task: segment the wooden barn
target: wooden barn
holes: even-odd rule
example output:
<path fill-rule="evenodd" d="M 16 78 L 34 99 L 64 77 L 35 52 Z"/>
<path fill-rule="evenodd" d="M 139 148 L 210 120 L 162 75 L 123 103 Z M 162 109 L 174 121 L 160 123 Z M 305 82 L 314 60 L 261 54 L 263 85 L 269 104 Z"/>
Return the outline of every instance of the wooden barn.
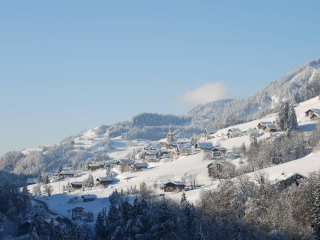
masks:
<path fill-rule="evenodd" d="M 267 124 L 263 129 L 264 132 L 277 132 L 277 129 L 275 125 L 273 124 Z"/>
<path fill-rule="evenodd" d="M 83 188 L 82 182 L 71 182 L 71 185 L 73 189 L 82 189 L 82 186 Z"/>
<path fill-rule="evenodd" d="M 63 171 L 59 173 L 59 177 L 66 178 L 70 177 L 74 177 L 75 173 L 76 172 L 72 170 L 66 171 L 63 170 Z"/>
<path fill-rule="evenodd" d="M 174 181 L 170 181 L 166 183 L 161 186 L 161 189 L 165 190 L 163 191 L 166 192 L 176 192 L 184 190 L 185 186 L 185 183 L 184 182 Z"/>
<path fill-rule="evenodd" d="M 113 181 L 114 180 L 110 177 L 98 177 L 96 180 L 97 185 L 103 185 L 105 186 L 111 184 Z"/>
<path fill-rule="evenodd" d="M 271 122 L 259 122 L 259 125 L 258 123 L 257 127 L 259 130 L 265 129 L 263 128 L 266 127 L 268 125 L 274 124 Z"/>
<path fill-rule="evenodd" d="M 139 171 L 140 170 L 147 169 L 148 168 L 148 164 L 146 163 L 135 163 L 130 167 L 135 171 Z"/>
<path fill-rule="evenodd" d="M 227 133 L 227 137 L 230 139 L 231 138 L 239 137 L 243 135 L 242 131 L 238 128 L 230 128 Z"/>
<path fill-rule="evenodd" d="M 196 143 L 194 147 L 197 152 L 210 152 L 212 150 L 213 146 L 212 142 L 200 142 Z"/>
<path fill-rule="evenodd" d="M 88 194 L 86 195 L 82 195 L 81 197 L 83 200 L 83 202 L 88 202 L 93 201 L 98 198 L 97 197 L 97 196 L 93 194 Z"/>

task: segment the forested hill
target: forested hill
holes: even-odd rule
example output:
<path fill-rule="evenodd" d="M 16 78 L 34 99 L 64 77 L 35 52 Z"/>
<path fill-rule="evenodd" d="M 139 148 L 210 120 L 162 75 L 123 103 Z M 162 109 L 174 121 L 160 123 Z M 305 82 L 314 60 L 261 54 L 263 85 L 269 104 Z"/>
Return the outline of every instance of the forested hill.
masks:
<path fill-rule="evenodd" d="M 308 62 L 300 66 L 290 73 L 283 77 L 272 82 L 265 87 L 246 98 L 232 101 L 230 100 L 225 100 L 213 102 L 198 106 L 190 111 L 189 114 L 194 117 L 203 117 L 210 118 L 215 126 L 219 128 L 237 124 L 259 118 L 275 111 L 277 104 L 283 100 L 288 100 L 292 103 L 302 102 L 318 95 L 320 91 L 320 57 L 318 59 Z"/>

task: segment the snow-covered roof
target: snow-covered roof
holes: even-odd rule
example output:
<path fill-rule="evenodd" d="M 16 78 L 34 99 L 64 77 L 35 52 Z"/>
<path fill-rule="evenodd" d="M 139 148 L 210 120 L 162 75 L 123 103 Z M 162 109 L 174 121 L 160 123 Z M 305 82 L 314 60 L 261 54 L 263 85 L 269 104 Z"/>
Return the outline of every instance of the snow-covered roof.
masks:
<path fill-rule="evenodd" d="M 110 177 L 99 177 L 96 179 L 102 182 L 105 182 L 112 181 L 114 180 Z"/>
<path fill-rule="evenodd" d="M 320 110 L 318 109 L 314 109 L 313 111 L 313 115 L 314 114 L 320 117 Z"/>
<path fill-rule="evenodd" d="M 169 183 L 173 183 L 173 184 L 181 186 L 185 186 L 186 184 L 184 182 L 178 181 L 169 181 L 163 184 L 164 185 L 165 185 Z"/>
<path fill-rule="evenodd" d="M 268 128 L 272 130 L 277 130 L 276 126 L 273 124 L 268 124 L 264 127 L 265 128 L 263 129 Z"/>
<path fill-rule="evenodd" d="M 151 159 L 157 159 L 157 156 L 155 155 L 146 155 L 145 158 L 146 159 L 150 160 Z"/>
<path fill-rule="evenodd" d="M 33 178 L 27 178 L 27 184 L 32 184 L 36 183 L 36 180 Z"/>
<path fill-rule="evenodd" d="M 296 175 L 300 175 L 302 178 L 306 178 L 304 175 L 296 172 L 294 173 L 283 173 L 279 176 L 275 178 L 275 182 L 279 182 L 287 180 Z"/>
<path fill-rule="evenodd" d="M 148 167 L 148 164 L 146 163 L 137 163 L 133 164 L 139 167 Z"/>
<path fill-rule="evenodd" d="M 189 149 L 191 150 L 191 145 L 189 144 L 178 144 L 177 147 L 178 150 Z"/>
<path fill-rule="evenodd" d="M 211 150 L 214 151 L 227 151 L 227 149 L 223 147 L 215 147 Z"/>
<path fill-rule="evenodd" d="M 71 182 L 72 185 L 77 185 L 82 186 L 82 182 Z"/>
<path fill-rule="evenodd" d="M 274 123 L 271 122 L 259 122 L 260 125 L 264 126 L 269 125 Z"/>
<path fill-rule="evenodd" d="M 150 155 L 155 155 L 159 153 L 161 151 L 157 150 L 146 150 L 146 153 Z"/>
<path fill-rule="evenodd" d="M 59 174 L 64 175 L 74 175 L 75 173 L 75 171 L 74 170 L 66 171 L 64 170 Z"/>
<path fill-rule="evenodd" d="M 123 164 L 132 164 L 135 162 L 133 160 L 129 159 L 120 159 L 116 161 L 119 162 Z"/>
<path fill-rule="evenodd" d="M 243 132 L 238 128 L 231 128 L 227 131 L 230 132 Z"/>
<path fill-rule="evenodd" d="M 212 142 L 198 142 L 196 145 L 196 147 L 198 147 L 202 149 L 212 149 L 213 147 L 213 146 Z"/>
<path fill-rule="evenodd" d="M 175 141 L 177 144 L 182 144 L 191 143 L 191 139 L 185 138 L 180 138 Z"/>
<path fill-rule="evenodd" d="M 95 199 L 98 197 L 96 195 L 92 194 L 85 194 L 87 195 L 82 195 L 81 198 L 86 199 Z"/>

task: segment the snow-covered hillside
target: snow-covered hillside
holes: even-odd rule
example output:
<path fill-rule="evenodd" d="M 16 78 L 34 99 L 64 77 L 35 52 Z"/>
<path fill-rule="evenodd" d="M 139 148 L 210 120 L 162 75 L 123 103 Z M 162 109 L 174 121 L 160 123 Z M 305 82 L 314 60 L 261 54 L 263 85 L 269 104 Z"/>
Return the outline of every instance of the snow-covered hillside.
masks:
<path fill-rule="evenodd" d="M 69 182 L 81 182 L 87 178 L 89 174 L 93 175 L 94 179 L 105 176 L 106 170 L 85 171 L 78 174 L 75 177 L 50 183 L 54 189 L 52 197 L 39 198 L 46 202 L 52 211 L 66 217 L 71 218 L 69 210 L 74 207 L 81 206 L 90 211 L 96 216 L 101 209 L 109 206 L 108 196 L 116 189 L 119 191 L 129 189 L 134 187 L 139 188 L 140 183 L 144 182 L 151 187 L 159 194 L 164 192 L 159 188 L 164 182 L 171 181 L 185 181 L 188 185 L 191 178 L 195 179 L 196 183 L 199 187 L 193 190 L 187 191 L 186 195 L 189 201 L 196 202 L 202 190 L 215 188 L 219 185 L 219 181 L 213 179 L 208 176 L 207 165 L 216 160 L 204 160 L 202 152 L 197 154 L 188 156 L 181 156 L 173 160 L 165 159 L 155 163 L 149 163 L 149 168 L 142 171 L 121 173 L 117 167 L 113 168 L 115 179 L 114 183 L 106 187 L 94 187 L 85 191 L 77 190 L 67 193 L 62 193 L 62 185 L 66 186 Z M 218 142 L 229 151 L 234 147 L 240 147 L 244 142 L 247 146 L 251 145 L 249 137 L 246 133 L 249 128 L 253 128 L 257 126 L 259 122 L 272 122 L 277 115 L 273 114 L 265 117 L 261 119 L 221 129 L 215 134 L 215 138 L 207 140 L 203 138 L 199 141 L 210 141 L 216 146 Z M 274 181 L 283 173 L 293 173 L 298 172 L 307 176 L 310 172 L 320 170 L 320 153 L 316 152 L 297 160 L 263 169 L 269 175 L 270 180 Z M 298 119 L 300 131 L 307 132 L 314 128 L 317 123 L 304 116 L 307 109 L 320 109 L 320 102 L 318 97 L 300 103 L 295 109 Z M 145 141 L 135 141 L 130 143 L 130 147 L 127 146 L 128 141 L 122 139 L 119 137 L 111 139 L 114 143 L 114 148 L 109 155 L 113 159 L 118 159 L 123 158 L 133 149 L 139 149 L 151 142 Z M 80 145 L 86 148 L 97 149 L 100 147 L 94 144 L 100 137 L 95 136 L 94 131 L 90 130 L 74 140 L 76 146 Z M 84 202 L 80 201 L 73 204 L 68 204 L 69 199 L 75 196 L 80 197 L 85 194 L 95 194 L 98 198 L 93 202 Z M 243 136 L 228 139 L 224 136 L 229 128 L 238 128 L 243 132 Z M 171 193 L 166 193 L 166 197 L 178 200 L 181 198 L 181 192 L 175 192 Z M 270 133 L 265 133 L 261 132 L 258 140 L 270 137 Z M 239 167 L 239 159 L 229 159 L 235 166 Z M 246 175 L 253 177 L 255 173 L 253 172 Z M 32 191 L 33 185 L 28 187 Z"/>

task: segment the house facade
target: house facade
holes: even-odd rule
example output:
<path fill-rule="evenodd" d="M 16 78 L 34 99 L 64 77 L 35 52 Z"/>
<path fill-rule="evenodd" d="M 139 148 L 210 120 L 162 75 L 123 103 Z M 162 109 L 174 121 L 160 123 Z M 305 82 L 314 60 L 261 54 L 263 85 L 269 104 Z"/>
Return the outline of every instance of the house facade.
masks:
<path fill-rule="evenodd" d="M 71 210 L 72 214 L 72 219 L 74 220 L 78 220 L 82 218 L 84 212 L 84 208 L 82 207 L 76 207 Z"/>
<path fill-rule="evenodd" d="M 110 177 L 98 177 L 96 180 L 97 185 L 100 186 L 98 185 L 103 185 L 105 186 L 111 184 L 113 181 L 114 180 Z"/>
<path fill-rule="evenodd" d="M 82 189 L 82 186 L 83 188 L 82 182 L 71 182 L 71 185 L 73 189 Z"/>
<path fill-rule="evenodd" d="M 130 167 L 135 171 L 139 171 L 140 170 L 147 169 L 148 168 L 148 164 L 146 163 L 135 163 Z"/>
<path fill-rule="evenodd" d="M 177 192 L 182 191 L 185 187 L 185 183 L 176 181 L 170 181 L 166 183 L 161 186 L 161 189 L 165 190 L 163 191 L 166 192 Z"/>

